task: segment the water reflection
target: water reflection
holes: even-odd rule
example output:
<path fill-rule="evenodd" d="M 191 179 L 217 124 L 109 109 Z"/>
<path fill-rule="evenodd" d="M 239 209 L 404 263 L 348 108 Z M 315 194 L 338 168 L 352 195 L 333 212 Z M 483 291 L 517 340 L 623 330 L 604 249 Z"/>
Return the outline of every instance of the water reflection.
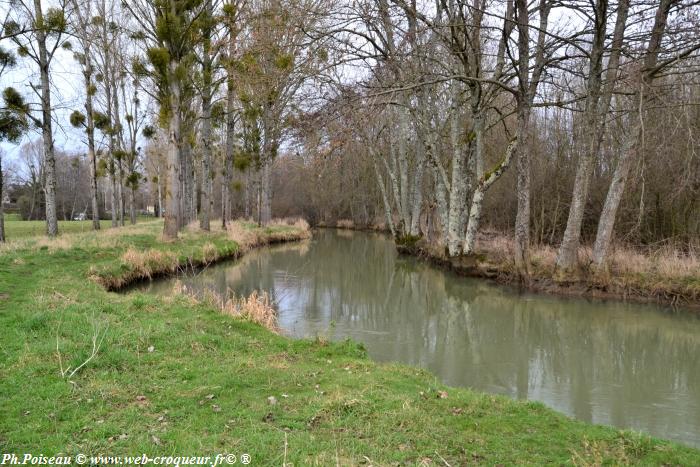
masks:
<path fill-rule="evenodd" d="M 520 294 L 484 281 L 460 278 L 410 258 L 397 257 L 391 241 L 382 235 L 324 230 L 317 233 L 312 241 L 295 245 L 286 245 L 252 252 L 237 262 L 216 266 L 183 281 L 192 288 L 206 287 L 223 293 L 228 287 L 243 295 L 261 288 L 271 293 L 278 306 L 282 328 L 290 335 L 307 337 L 321 334 L 336 339 L 351 337 L 364 343 L 373 359 L 403 362 L 428 368 L 448 384 L 544 402 L 551 407 L 585 421 L 635 429 L 700 447 L 700 318 L 690 313 L 664 311 L 658 307 L 619 303 L 605 303 Z M 159 281 L 142 287 L 155 293 L 166 294 L 173 290 L 171 281 Z"/>

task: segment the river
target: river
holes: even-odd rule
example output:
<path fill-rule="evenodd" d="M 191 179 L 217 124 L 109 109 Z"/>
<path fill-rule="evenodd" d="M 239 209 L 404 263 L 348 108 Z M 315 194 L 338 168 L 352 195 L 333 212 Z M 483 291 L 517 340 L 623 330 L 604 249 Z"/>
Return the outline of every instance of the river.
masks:
<path fill-rule="evenodd" d="M 410 257 L 397 256 L 391 238 L 381 234 L 320 229 L 308 242 L 276 246 L 252 251 L 239 260 L 212 266 L 194 276 L 180 278 L 190 289 L 210 288 L 220 293 L 230 289 L 241 295 L 264 289 L 274 298 L 283 332 L 294 337 L 323 337 L 335 340 L 350 338 L 363 343 L 371 358 L 380 361 L 396 361 L 429 369 L 448 385 L 540 401 L 554 409 L 584 421 L 640 431 L 700 448 L 700 315 L 658 306 L 526 294 L 479 279 L 463 278 Z M 142 284 L 135 289 L 161 295 L 172 293 L 174 278 Z"/>

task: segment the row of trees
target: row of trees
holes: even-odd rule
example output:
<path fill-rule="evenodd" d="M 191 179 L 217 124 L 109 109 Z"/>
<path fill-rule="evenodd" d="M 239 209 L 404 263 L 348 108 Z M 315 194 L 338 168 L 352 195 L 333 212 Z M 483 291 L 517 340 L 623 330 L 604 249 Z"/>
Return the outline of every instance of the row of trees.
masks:
<path fill-rule="evenodd" d="M 557 267 L 564 275 L 575 268 L 581 242 L 592 241 L 594 265 L 603 267 L 616 231 L 647 244 L 669 237 L 688 243 L 697 236 L 700 185 L 694 141 L 698 126 L 698 7 L 691 1 L 555 0 L 435 0 L 364 0 L 342 3 L 317 0 L 127 0 L 118 5 L 101 0 L 60 0 L 44 11 L 40 1 L 21 3 L 6 16 L 2 39 L 35 66 L 41 83 L 31 86 L 40 100 L 36 105 L 15 89 L 5 89 L 6 139 L 15 139 L 31 127 L 41 129 L 46 163 L 45 192 L 48 234 L 56 235 L 55 170 L 50 79 L 52 60 L 70 50 L 83 75 L 82 105 L 70 115 L 71 125 L 80 128 L 90 166 L 92 215 L 98 218 L 98 175 L 109 178 L 113 224 L 122 224 L 127 210 L 133 223 L 137 191 L 148 187 L 165 218 L 164 237 L 172 240 L 183 226 L 198 219 L 202 229 L 210 230 L 212 218 L 220 216 L 224 226 L 234 214 L 251 215 L 263 224 L 272 217 L 274 187 L 278 190 L 274 205 L 283 213 L 302 213 L 313 217 L 348 216 L 367 222 L 379 213 L 397 239 L 430 235 L 451 256 L 472 255 L 483 223 L 514 231 L 515 261 L 523 278 L 529 277 L 529 250 L 532 240 L 560 244 Z M 3 49 L 3 69 L 15 62 L 9 50 Z M 659 173 L 676 174 L 677 180 L 659 177 Z"/>
<path fill-rule="evenodd" d="M 15 131 L 5 139 L 16 142 L 26 132 L 40 131 L 43 148 L 40 157 L 44 204 L 48 236 L 58 235 L 57 185 L 58 179 L 56 164 L 55 127 L 70 125 L 80 130 L 81 137 L 67 144 L 67 148 L 75 150 L 82 146 L 86 150 L 90 175 L 90 211 L 94 229 L 99 229 L 98 178 L 103 175 L 109 178 L 112 192 L 110 207 L 113 226 L 124 225 L 127 201 L 131 224 L 136 222 L 135 194 L 141 181 L 139 170 L 140 149 L 137 145 L 138 132 L 145 124 L 146 116 L 142 109 L 139 77 L 129 72 L 130 50 L 118 21 L 115 6 L 106 2 L 69 0 L 54 2 L 47 9 L 39 2 L 16 1 L 3 19 L 3 52 L 15 66 L 18 57 L 36 72 L 29 76 L 28 94 L 13 87 L 5 87 L 3 112 L 15 122 Z M 64 66 L 79 70 L 83 78 L 83 95 L 70 115 L 59 114 L 52 103 L 57 89 L 63 91 L 54 81 L 53 66 L 61 60 Z M 39 78 L 38 84 L 31 79 L 37 74 Z"/>
<path fill-rule="evenodd" d="M 681 1 L 639 2 L 598 0 L 591 2 L 539 0 L 533 4 L 518 0 L 495 2 L 456 0 L 430 3 L 402 0 L 357 1 L 343 10 L 348 23 L 336 29 L 343 55 L 367 65 L 362 83 L 342 86 L 336 99 L 325 107 L 311 136 L 325 142 L 320 152 L 362 146 L 375 173 L 388 227 L 399 237 L 423 235 L 420 218 L 434 208 L 440 241 L 450 256 L 472 254 L 486 205 L 502 213 L 514 198 L 515 262 L 523 278 L 529 277 L 529 247 L 533 230 L 533 167 L 538 190 L 548 194 L 558 185 L 558 216 L 549 241 L 561 241 L 556 265 L 564 275 L 576 267 L 579 247 L 593 211 L 597 217 L 592 260 L 597 268 L 604 267 L 629 179 L 644 166 L 638 231 L 650 231 L 652 220 L 645 216 L 652 186 L 665 188 L 655 192 L 657 205 L 674 201 L 660 198 L 664 192 L 682 202 L 672 207 L 671 220 L 655 219 L 660 224 L 671 222 L 673 231 L 697 238 L 698 163 L 692 143 L 697 127 L 696 105 L 698 66 L 697 8 L 694 3 Z M 649 167 L 673 167 L 683 181 L 681 187 L 672 179 L 659 180 Z M 684 139 L 663 149 L 653 144 L 670 130 Z M 603 191 L 602 206 L 591 207 L 591 186 Z M 496 191 L 497 181 L 511 170 L 510 185 Z M 323 117 L 330 115 L 345 122 L 334 130 Z M 658 241 L 666 230 L 655 226 Z M 562 188 L 559 178 L 570 182 Z"/>
<path fill-rule="evenodd" d="M 95 229 L 99 229 L 98 182 L 101 174 L 109 178 L 112 188 L 111 210 L 113 226 L 123 225 L 126 211 L 135 223 L 136 197 L 139 187 L 150 183 L 157 189 L 159 211 L 165 214 L 164 238 L 173 239 L 183 226 L 199 217 L 202 229 L 209 230 L 215 202 L 218 198 L 223 226 L 232 217 L 237 193 L 245 180 L 246 210 L 263 223 L 271 218 L 271 164 L 284 140 L 287 122 L 293 119 L 310 78 L 328 60 L 322 49 L 323 41 L 309 38 L 307 30 L 317 30 L 327 18 L 326 5 L 322 0 L 275 1 L 213 0 L 191 1 L 133 0 L 118 4 L 101 0 L 66 0 L 45 8 L 40 1 L 22 2 L 6 14 L 3 29 L 3 52 L 13 66 L 17 55 L 34 65 L 42 85 L 30 84 L 39 102 L 11 87 L 6 89 L 3 111 L 17 123 L 6 140 L 18 141 L 23 132 L 41 130 L 45 165 L 44 186 L 47 232 L 51 237 L 58 233 L 56 209 L 55 124 L 63 124 L 50 99 L 58 86 L 52 86 L 52 63 L 65 58 L 69 50 L 83 77 L 82 103 L 69 115 L 70 124 L 80 130 L 81 142 L 90 162 L 91 184 L 91 212 Z M 215 181 L 221 189 L 217 197 L 214 192 Z M 78 141 L 68 141 L 74 149 Z"/>
<path fill-rule="evenodd" d="M 293 2 L 265 1 L 248 2 L 234 0 L 222 3 L 207 0 L 203 1 L 141 1 L 125 2 L 124 6 L 136 28 L 135 36 L 145 45 L 146 55 L 134 59 L 141 75 L 148 80 L 159 108 L 160 142 L 164 149 L 165 175 L 168 181 L 164 189 L 165 238 L 175 238 L 179 229 L 199 216 L 201 229 L 208 230 L 213 216 L 214 182 L 219 168 L 221 192 L 221 219 L 224 227 L 233 214 L 234 192 L 243 176 L 249 201 L 247 209 L 261 224 L 271 220 L 271 165 L 283 141 L 286 122 L 294 116 L 296 99 L 304 92 L 304 86 L 324 61 L 323 54 L 317 54 L 320 43 L 307 38 L 307 30 L 318 30 L 326 5 L 320 0 L 300 0 Z"/>

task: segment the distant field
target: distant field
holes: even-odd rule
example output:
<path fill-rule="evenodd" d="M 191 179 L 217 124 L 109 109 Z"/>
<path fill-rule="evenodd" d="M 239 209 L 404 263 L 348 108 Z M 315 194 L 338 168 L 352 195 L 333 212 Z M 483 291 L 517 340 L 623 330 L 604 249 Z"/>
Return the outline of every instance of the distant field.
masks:
<path fill-rule="evenodd" d="M 46 222 L 42 220 L 32 221 L 21 221 L 18 214 L 5 214 L 5 229 L 7 240 L 14 240 L 46 235 Z M 84 221 L 59 221 L 59 234 L 68 233 L 78 233 L 92 230 L 92 220 Z M 101 228 L 109 228 L 111 225 L 111 220 L 101 220 Z M 150 217 L 138 217 L 138 222 L 154 219 Z"/>

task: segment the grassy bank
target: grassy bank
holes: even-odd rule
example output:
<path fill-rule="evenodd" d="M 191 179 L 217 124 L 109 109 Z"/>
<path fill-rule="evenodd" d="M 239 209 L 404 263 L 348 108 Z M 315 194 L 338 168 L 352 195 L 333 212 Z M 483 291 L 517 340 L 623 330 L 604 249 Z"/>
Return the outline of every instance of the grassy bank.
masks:
<path fill-rule="evenodd" d="M 427 372 L 404 366 L 372 363 L 355 342 L 329 343 L 322 340 L 292 340 L 183 295 L 165 299 L 138 293 L 125 295 L 106 291 L 105 286 L 204 264 L 271 241 L 290 240 L 305 235 L 297 226 L 281 225 L 259 230 L 250 224 L 239 224 L 229 231 L 204 234 L 188 229 L 176 243 L 161 243 L 159 221 L 133 227 L 62 237 L 56 240 L 33 239 L 0 246 L 0 451 L 20 453 L 206 455 L 221 453 L 250 453 L 254 465 L 373 465 L 562 464 L 595 465 L 602 464 L 699 465 L 700 451 L 636 434 L 574 421 L 541 405 L 445 387 Z"/>
<path fill-rule="evenodd" d="M 538 292 L 609 299 L 619 299 L 677 305 L 700 310 L 700 258 L 693 252 L 682 253 L 671 248 L 661 248 L 654 251 L 643 252 L 627 248 L 617 248 L 610 254 L 608 271 L 603 274 L 593 272 L 590 248 L 581 248 L 579 252 L 579 264 L 577 270 L 559 279 L 555 271 L 556 249 L 550 246 L 532 246 L 530 267 L 531 283 L 525 287 Z M 400 252 L 423 257 L 463 275 L 493 279 L 503 283 L 519 283 L 520 279 L 513 260 L 514 243 L 513 239 L 496 232 L 487 231 L 479 235 L 474 256 L 447 258 L 443 247 L 428 243 L 422 239 L 408 239 L 408 243 L 396 245 Z"/>

